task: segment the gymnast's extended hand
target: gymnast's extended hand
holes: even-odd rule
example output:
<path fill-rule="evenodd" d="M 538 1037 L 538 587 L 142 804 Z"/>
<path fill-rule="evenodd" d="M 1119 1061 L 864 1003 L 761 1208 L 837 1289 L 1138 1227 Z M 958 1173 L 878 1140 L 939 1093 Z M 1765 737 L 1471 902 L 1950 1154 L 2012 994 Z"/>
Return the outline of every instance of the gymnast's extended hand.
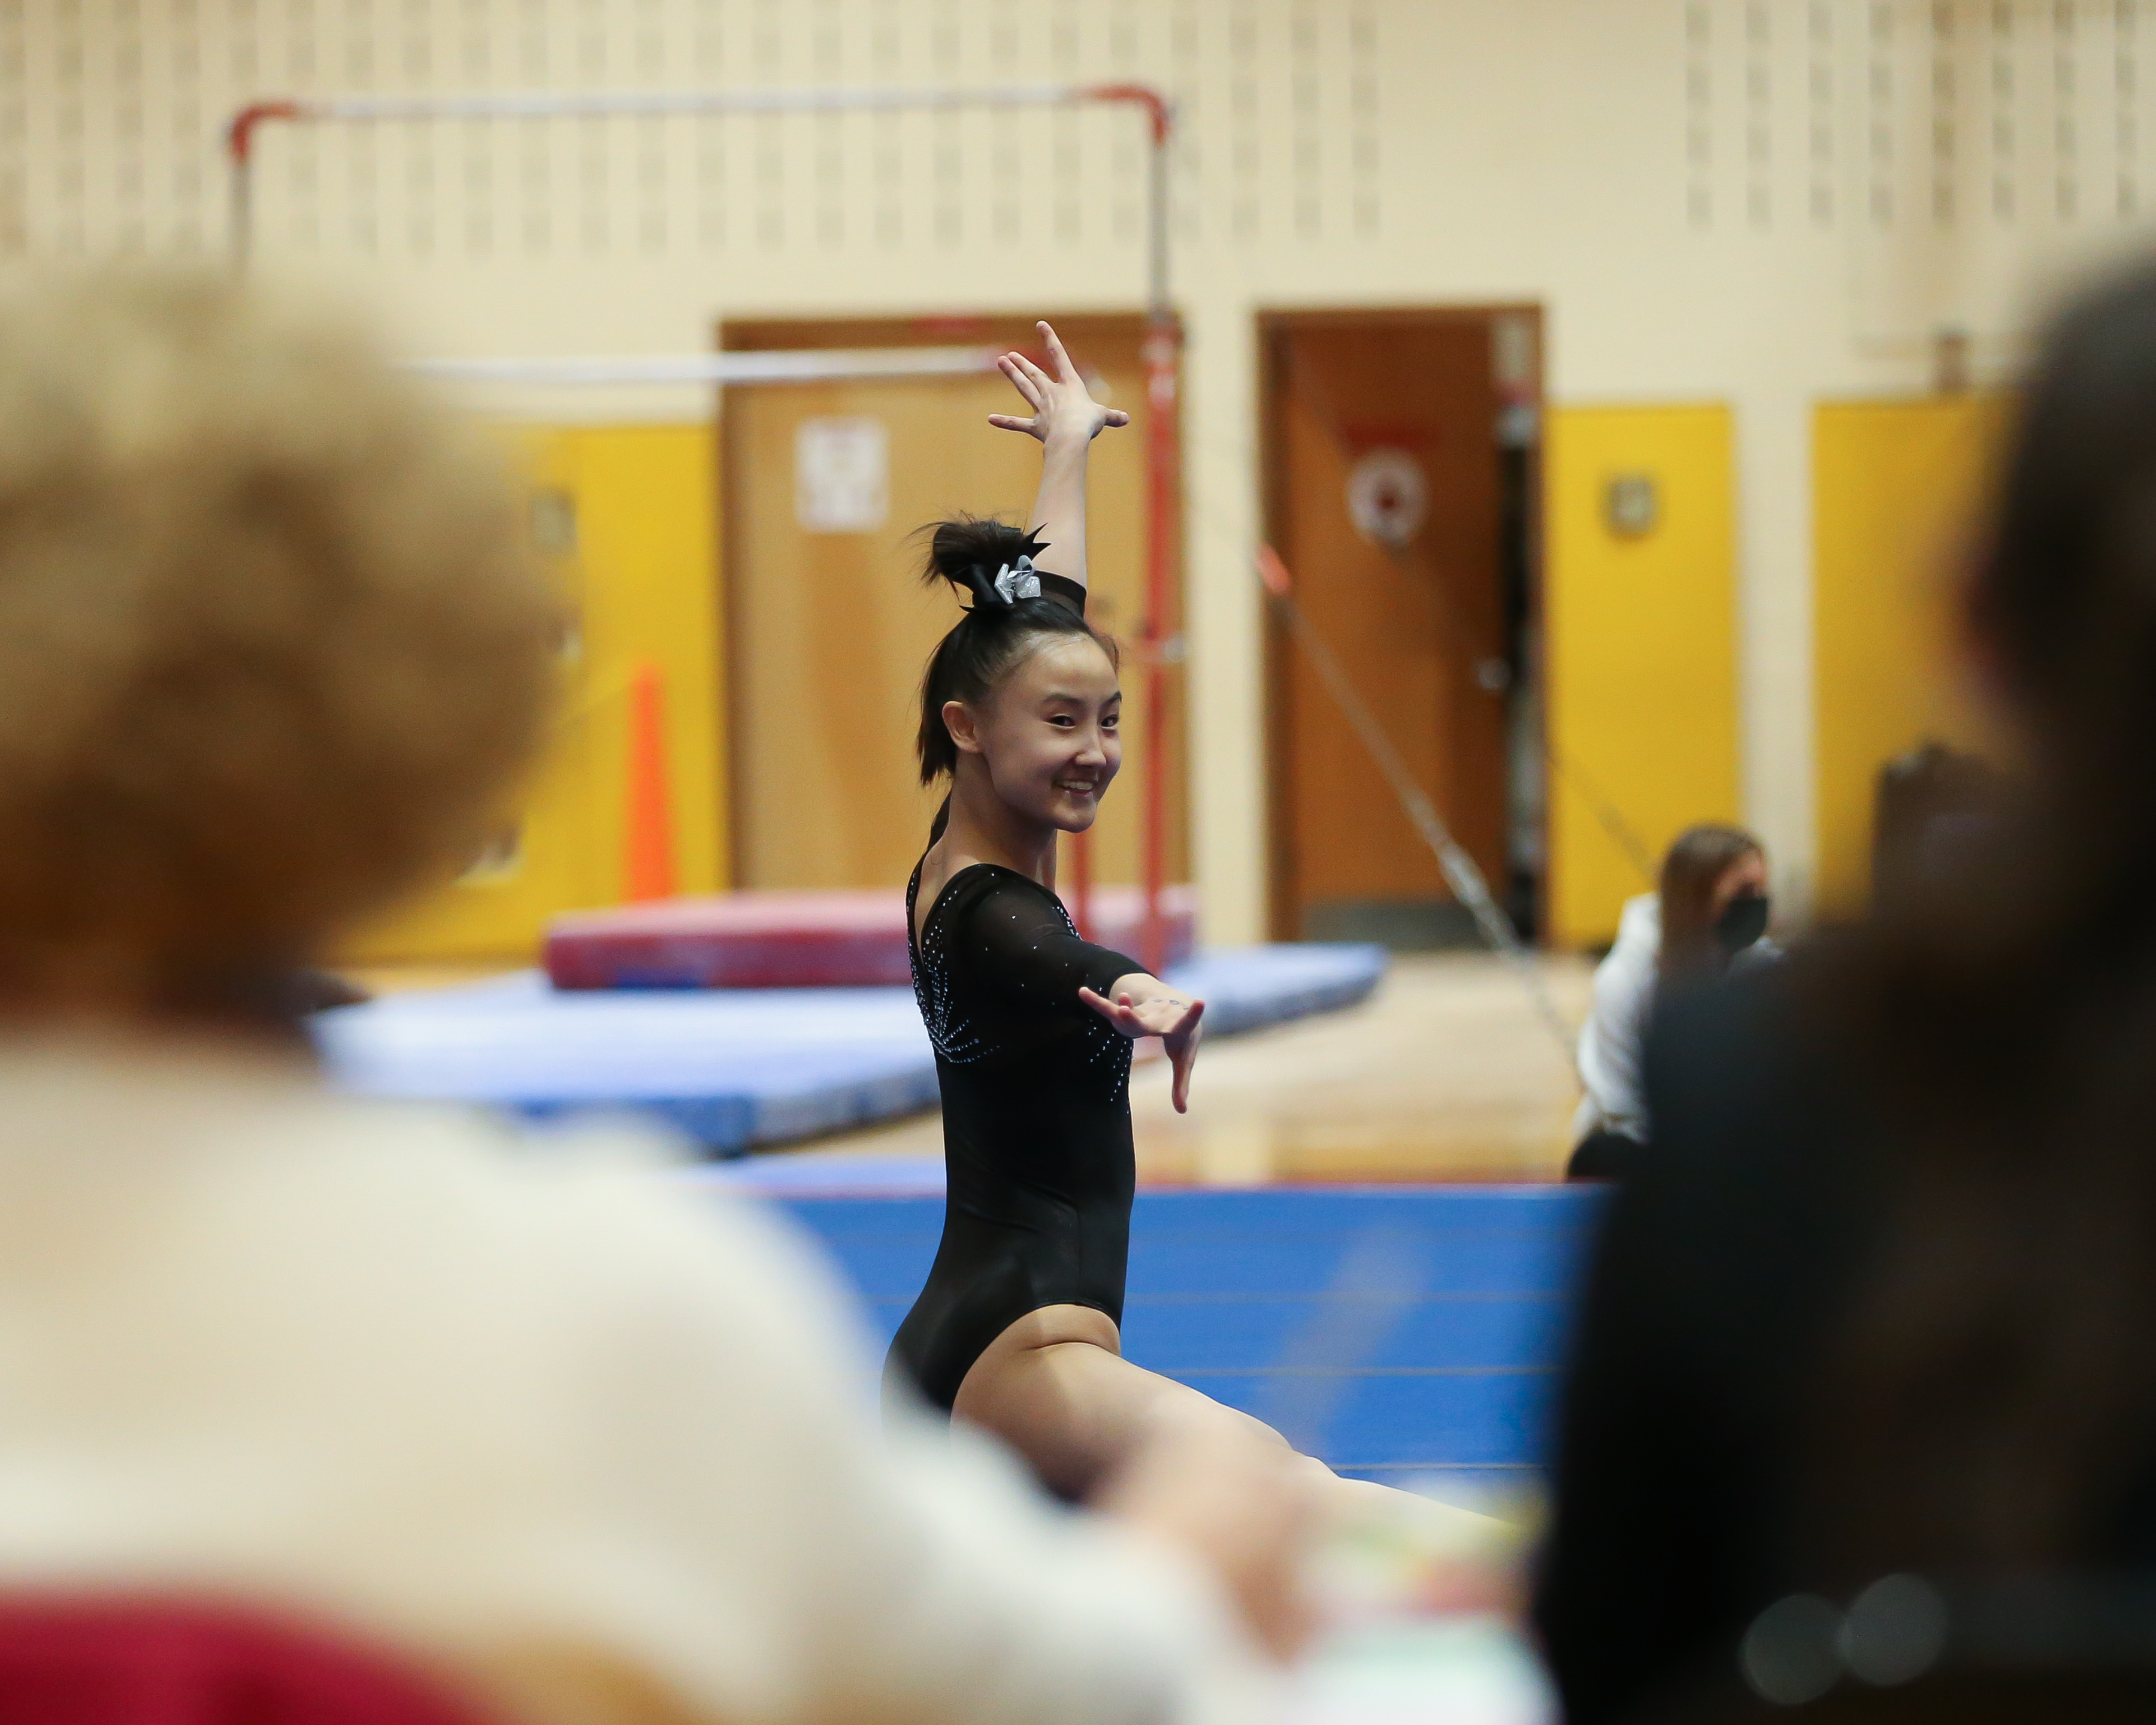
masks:
<path fill-rule="evenodd" d="M 1146 973 L 1134 973 L 1118 979 L 1111 987 L 1112 999 L 1081 986 L 1079 997 L 1127 1038 L 1160 1035 L 1173 1067 L 1173 1104 L 1178 1113 L 1187 1111 L 1189 1078 L 1200 1039 L 1204 1002 L 1175 990 Z"/>
<path fill-rule="evenodd" d="M 998 366 L 1032 411 L 1031 418 L 992 413 L 991 425 L 1032 435 L 1042 444 L 1042 472 L 1031 521 L 1046 550 L 1035 558 L 1035 568 L 1086 587 L 1086 472 L 1091 441 L 1102 429 L 1129 424 L 1129 413 L 1096 403 L 1051 326 L 1044 321 L 1037 325 L 1054 376 L 1015 351 L 1001 356 Z"/>
<path fill-rule="evenodd" d="M 998 366 L 1034 412 L 1029 418 L 997 413 L 989 416 L 989 423 L 997 428 L 1024 432 L 1047 444 L 1065 441 L 1087 444 L 1104 429 L 1126 426 L 1131 422 L 1128 412 L 1096 403 L 1051 326 L 1043 321 L 1037 324 L 1054 376 L 1023 354 L 1014 351 L 1000 357 Z"/>

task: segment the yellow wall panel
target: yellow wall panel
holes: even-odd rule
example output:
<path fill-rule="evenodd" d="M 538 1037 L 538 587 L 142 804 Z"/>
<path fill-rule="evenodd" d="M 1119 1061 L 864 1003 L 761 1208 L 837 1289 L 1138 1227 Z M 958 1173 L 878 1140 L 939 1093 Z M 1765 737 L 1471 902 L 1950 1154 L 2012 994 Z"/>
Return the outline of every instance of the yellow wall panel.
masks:
<path fill-rule="evenodd" d="M 404 907 L 347 942 L 345 957 L 367 962 L 530 959 L 549 918 L 561 911 L 619 901 L 629 745 L 629 696 L 639 665 L 651 664 L 662 678 L 675 874 L 681 891 L 715 891 L 724 886 L 725 798 L 714 429 L 670 424 L 519 431 L 512 435 L 545 522 L 554 523 L 553 563 L 569 592 L 578 626 L 563 663 L 564 695 L 551 740 L 530 783 L 506 819 L 518 824 L 516 853 L 501 866 L 483 867 Z"/>
<path fill-rule="evenodd" d="M 1845 914 L 1860 908 L 1868 887 L 1874 784 L 1885 761 L 1928 738 L 1968 744 L 1978 732 L 1955 670 L 1952 640 L 1953 569 L 1974 496 L 1986 475 L 2003 418 L 2003 398 L 1960 395 L 1920 400 L 1821 403 L 1814 417 L 1815 634 L 1820 904 L 1825 911 Z"/>
<path fill-rule="evenodd" d="M 1546 471 L 1548 715 L 1551 749 L 1548 900 L 1553 940 L 1560 946 L 1586 946 L 1612 939 L 1624 901 L 1652 886 L 1597 809 L 1598 802 L 1631 831 L 1656 860 L 1682 828 L 1699 821 L 1736 819 L 1740 807 L 1731 413 L 1721 405 L 1560 408 L 1551 414 Z M 1628 536 L 1611 526 L 1604 506 L 1611 480 L 1633 475 L 1654 482 L 1658 517 L 1650 531 Z"/>
<path fill-rule="evenodd" d="M 716 506 L 717 434 L 711 424 L 588 428 L 572 434 L 578 443 L 578 539 L 584 583 L 584 648 L 591 667 L 595 760 L 593 833 L 608 864 L 605 902 L 619 899 L 626 792 L 628 685 L 639 664 L 654 665 L 663 680 L 676 884 L 681 892 L 711 891 L 724 886 L 726 792 Z"/>

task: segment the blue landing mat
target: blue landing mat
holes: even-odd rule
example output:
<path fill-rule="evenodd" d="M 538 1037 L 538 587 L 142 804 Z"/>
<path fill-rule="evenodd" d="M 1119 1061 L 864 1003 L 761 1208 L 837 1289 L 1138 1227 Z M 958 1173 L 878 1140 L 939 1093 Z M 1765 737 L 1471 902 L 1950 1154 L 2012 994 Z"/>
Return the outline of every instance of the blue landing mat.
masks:
<path fill-rule="evenodd" d="M 908 988 L 602 991 L 555 992 L 536 970 L 466 987 L 397 994 L 318 1015 L 315 1030 L 334 1081 L 361 1094 L 485 1104 L 538 1117 L 596 1109 L 652 1112 L 719 1156 L 917 1111 L 936 1101 L 934 1060 Z M 1382 949 L 1360 946 L 1282 946 L 1206 952 L 1173 972 L 1173 980 L 1205 997 L 1214 1034 L 1228 1034 L 1354 1004 L 1373 992 L 1386 966 Z"/>
<path fill-rule="evenodd" d="M 1130 1358 L 1262 1417 L 1341 1471 L 1374 1477 L 1445 1470 L 1501 1477 L 1543 1466 L 1573 1287 L 1607 1194 L 1591 1185 L 1141 1192 L 1134 1214 L 1124 1343 Z M 887 1341 L 923 1281 L 942 1226 L 941 1197 L 804 1196 L 796 1185 L 782 1204 L 825 1243 L 867 1303 L 881 1339 Z M 755 1163 L 724 1171 L 726 1183 L 784 1190 Z"/>

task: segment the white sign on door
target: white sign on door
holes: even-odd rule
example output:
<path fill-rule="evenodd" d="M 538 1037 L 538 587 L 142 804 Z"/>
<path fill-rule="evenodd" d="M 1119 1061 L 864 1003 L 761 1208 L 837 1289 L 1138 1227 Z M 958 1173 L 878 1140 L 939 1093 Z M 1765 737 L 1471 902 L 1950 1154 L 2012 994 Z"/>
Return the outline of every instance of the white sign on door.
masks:
<path fill-rule="evenodd" d="M 798 525 L 806 532 L 847 533 L 875 531 L 886 526 L 889 506 L 887 431 L 882 420 L 865 417 L 812 418 L 800 423 L 796 435 L 796 511 Z"/>

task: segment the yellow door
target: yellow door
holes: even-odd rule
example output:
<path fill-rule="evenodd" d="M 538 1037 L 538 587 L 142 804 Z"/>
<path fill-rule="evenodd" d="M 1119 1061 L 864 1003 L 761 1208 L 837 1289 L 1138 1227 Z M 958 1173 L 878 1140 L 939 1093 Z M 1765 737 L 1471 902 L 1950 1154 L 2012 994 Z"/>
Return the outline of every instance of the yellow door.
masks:
<path fill-rule="evenodd" d="M 709 891 L 723 885 L 723 775 L 715 519 L 716 454 L 710 427 L 694 424 L 519 429 L 511 434 L 531 490 L 534 534 L 568 595 L 574 625 L 562 655 L 563 693 L 550 739 L 533 773 L 504 806 L 501 840 L 469 870 L 353 937 L 341 956 L 352 962 L 529 961 L 549 919 L 563 910 L 614 903 L 620 899 L 629 747 L 629 693 L 639 667 L 651 666 L 661 683 L 675 877 L 683 891 Z"/>
<path fill-rule="evenodd" d="M 1815 629 L 1820 896 L 1823 909 L 1844 915 L 1861 908 L 1869 886 L 1874 788 L 1884 762 L 1927 740 L 1967 744 L 1979 728 L 1955 662 L 1953 590 L 1969 524 L 1969 510 L 1987 473 L 2004 415 L 2003 398 L 1960 396 L 1921 400 L 1827 403 L 1816 408 L 1814 424 Z"/>
<path fill-rule="evenodd" d="M 1558 945 L 1588 946 L 1612 939 L 1624 901 L 1652 887 L 1651 871 L 1676 834 L 1696 822 L 1737 819 L 1740 806 L 1731 416 L 1721 405 L 1573 407 L 1553 413 L 1548 449 L 1548 720 L 1550 748 L 1550 906 L 1553 938 Z"/>

